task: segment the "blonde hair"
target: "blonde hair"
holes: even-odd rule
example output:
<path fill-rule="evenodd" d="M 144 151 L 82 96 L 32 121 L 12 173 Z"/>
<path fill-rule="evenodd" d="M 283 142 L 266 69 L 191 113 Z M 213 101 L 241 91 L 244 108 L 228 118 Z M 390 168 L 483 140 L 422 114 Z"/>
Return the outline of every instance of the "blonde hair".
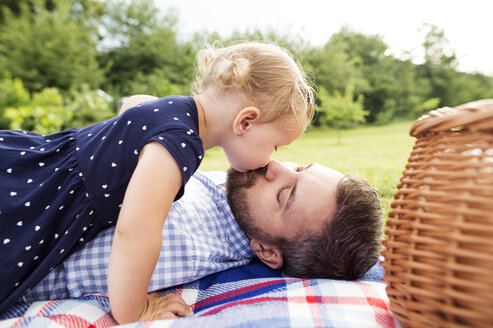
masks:
<path fill-rule="evenodd" d="M 305 73 L 301 67 L 287 50 L 271 43 L 251 42 L 243 42 L 226 47 L 222 47 L 218 42 L 198 52 L 196 74 L 193 89 L 194 94 L 199 94 L 212 86 L 224 91 L 234 88 L 244 91 L 261 111 L 261 122 L 270 122 L 279 118 L 294 118 L 299 125 L 301 121 L 308 124 L 312 115 L 314 104 L 314 92 L 308 81 Z"/>

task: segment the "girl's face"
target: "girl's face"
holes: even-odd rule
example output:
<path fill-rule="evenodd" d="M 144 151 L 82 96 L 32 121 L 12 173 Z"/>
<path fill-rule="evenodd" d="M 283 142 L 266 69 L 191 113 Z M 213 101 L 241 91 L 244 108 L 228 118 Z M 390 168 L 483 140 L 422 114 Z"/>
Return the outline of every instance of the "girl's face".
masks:
<path fill-rule="evenodd" d="M 297 126 L 294 120 L 279 119 L 268 123 L 252 122 L 250 129 L 240 136 L 232 134 L 223 144 L 223 148 L 230 164 L 233 168 L 241 172 L 244 172 L 265 166 L 271 159 L 272 153 L 279 147 L 288 145 L 302 135 L 305 129 L 306 124 L 300 124 Z"/>

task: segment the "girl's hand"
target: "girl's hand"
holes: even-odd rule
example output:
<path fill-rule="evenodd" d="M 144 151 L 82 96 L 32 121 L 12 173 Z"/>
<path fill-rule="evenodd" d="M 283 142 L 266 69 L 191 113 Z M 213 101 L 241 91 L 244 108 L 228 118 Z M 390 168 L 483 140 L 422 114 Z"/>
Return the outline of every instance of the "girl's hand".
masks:
<path fill-rule="evenodd" d="M 181 297 L 175 294 L 168 294 L 161 296 L 157 293 L 153 293 L 147 294 L 145 306 L 144 310 L 139 319 L 139 321 L 151 320 L 174 319 L 180 317 L 187 317 L 193 314 L 192 308 L 188 305 L 185 302 Z"/>

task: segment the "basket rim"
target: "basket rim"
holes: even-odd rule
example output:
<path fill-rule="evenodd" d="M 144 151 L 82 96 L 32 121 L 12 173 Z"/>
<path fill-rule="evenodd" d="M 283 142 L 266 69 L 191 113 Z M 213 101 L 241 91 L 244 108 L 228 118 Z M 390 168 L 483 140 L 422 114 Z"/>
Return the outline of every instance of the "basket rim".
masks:
<path fill-rule="evenodd" d="M 430 111 L 429 113 L 422 116 L 411 126 L 409 134 L 415 137 L 425 133 L 447 131 L 457 128 L 480 130 L 493 130 L 493 99 L 482 99 L 463 104 L 452 108 L 450 107 L 443 107 Z"/>

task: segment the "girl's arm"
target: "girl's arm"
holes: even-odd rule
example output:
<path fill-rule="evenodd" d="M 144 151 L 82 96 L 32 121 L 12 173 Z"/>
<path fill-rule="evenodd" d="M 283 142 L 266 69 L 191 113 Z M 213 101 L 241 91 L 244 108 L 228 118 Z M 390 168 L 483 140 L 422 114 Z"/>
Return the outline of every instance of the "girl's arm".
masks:
<path fill-rule="evenodd" d="M 119 115 L 121 114 L 128 109 L 137 105 L 141 103 L 151 101 L 159 98 L 156 98 L 158 97 L 147 95 L 134 95 L 125 99 L 119 111 Z"/>
<path fill-rule="evenodd" d="M 182 183 L 180 170 L 175 160 L 163 146 L 155 142 L 151 142 L 144 147 L 140 158 L 126 191 L 117 223 L 111 250 L 108 272 L 108 290 L 112 313 L 116 321 L 121 324 L 144 319 L 141 315 L 148 317 L 149 300 L 147 296 L 148 286 L 160 253 L 161 247 L 162 229 L 172 203 Z M 152 304 L 155 319 L 164 308 Z"/>

